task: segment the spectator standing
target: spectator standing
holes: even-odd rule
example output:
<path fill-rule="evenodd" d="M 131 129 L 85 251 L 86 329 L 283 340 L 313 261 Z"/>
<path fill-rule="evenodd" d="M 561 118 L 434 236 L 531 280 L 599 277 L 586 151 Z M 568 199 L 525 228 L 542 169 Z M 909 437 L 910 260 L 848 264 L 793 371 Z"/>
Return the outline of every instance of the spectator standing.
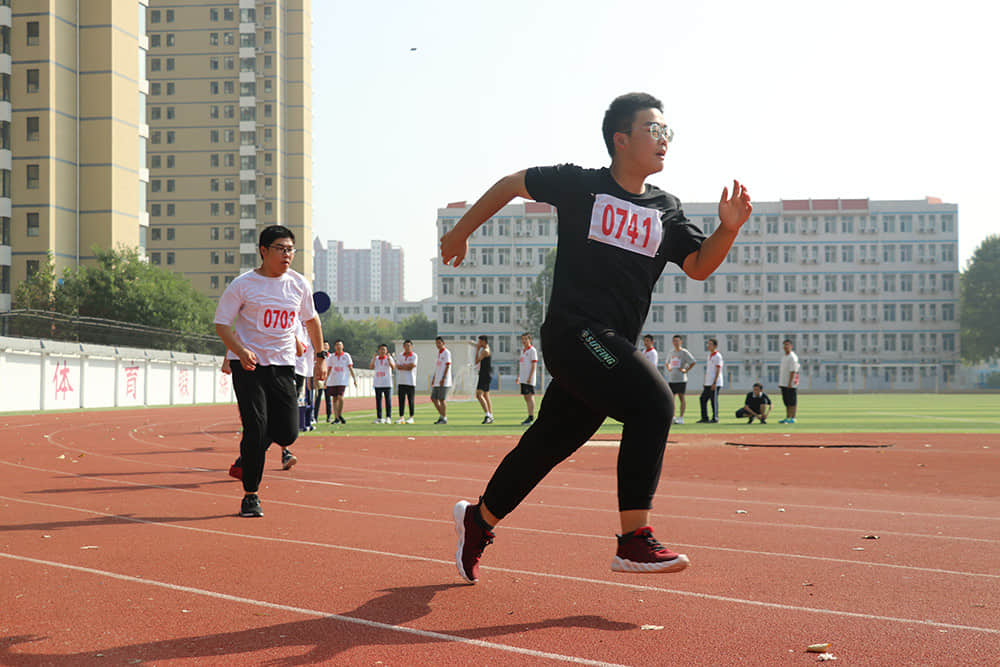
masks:
<path fill-rule="evenodd" d="M 784 424 L 794 424 L 797 412 L 797 390 L 799 382 L 800 368 L 799 360 L 793 349 L 793 342 L 789 339 L 784 339 L 783 344 L 784 354 L 780 363 L 779 375 L 780 373 L 779 385 L 782 395 L 782 399 L 786 409 L 786 418 L 778 422 Z"/>
<path fill-rule="evenodd" d="M 684 424 L 683 418 L 686 408 L 686 387 L 688 380 L 688 373 L 696 364 L 695 358 L 687 349 L 682 346 L 683 340 L 680 335 L 673 335 L 672 340 L 673 348 L 667 360 L 666 365 L 668 373 L 668 384 L 674 396 L 679 399 L 679 410 L 673 420 L 674 424 Z"/>
<path fill-rule="evenodd" d="M 717 349 L 718 343 L 716 338 L 710 338 L 706 345 L 708 355 L 703 390 L 700 397 L 701 411 L 701 418 L 698 423 L 718 423 L 718 394 L 724 385 L 723 365 L 724 365 L 722 354 Z M 712 409 L 712 419 L 708 418 L 708 406 L 710 402 Z"/>

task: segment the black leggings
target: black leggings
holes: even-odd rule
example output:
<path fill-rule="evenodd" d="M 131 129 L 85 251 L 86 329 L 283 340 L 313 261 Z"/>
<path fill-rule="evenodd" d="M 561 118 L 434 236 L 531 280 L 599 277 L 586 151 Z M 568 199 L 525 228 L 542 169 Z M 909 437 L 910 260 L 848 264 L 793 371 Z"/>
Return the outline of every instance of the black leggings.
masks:
<path fill-rule="evenodd" d="M 399 415 L 401 419 L 404 415 L 404 406 L 407 401 L 409 404 L 409 417 L 414 417 L 414 411 L 415 385 L 399 384 L 398 389 Z"/>
<path fill-rule="evenodd" d="M 314 407 L 313 416 L 314 420 L 318 420 L 320 411 L 321 401 L 325 399 L 325 403 L 327 420 L 333 415 L 332 406 L 332 399 L 330 395 L 326 393 L 323 388 L 319 388 L 315 393 L 314 400 Z"/>
<path fill-rule="evenodd" d="M 299 423 L 294 366 L 258 366 L 252 371 L 246 370 L 237 362 L 230 364 L 233 386 L 237 399 L 243 430 L 240 448 L 243 487 L 246 493 L 257 493 L 262 476 L 266 452 L 272 441 L 283 447 L 287 447 L 295 441 L 299 432 Z"/>
<path fill-rule="evenodd" d="M 386 418 L 391 418 L 392 411 L 391 408 L 391 387 L 374 387 L 375 394 L 377 418 L 382 419 L 383 414 L 382 405 L 384 399 L 385 411 Z"/>
<path fill-rule="evenodd" d="M 499 466 L 488 484 L 482 499 L 491 513 L 500 519 L 509 514 L 552 469 L 586 443 L 609 415 L 624 424 L 617 465 L 619 511 L 650 509 L 660 476 L 663 454 L 674 412 L 673 396 L 665 380 L 636 349 L 633 342 L 611 330 L 582 326 L 568 331 L 552 332 L 545 326 L 542 331 L 542 346 L 545 363 L 554 377 L 545 393 L 536 419 Z"/>

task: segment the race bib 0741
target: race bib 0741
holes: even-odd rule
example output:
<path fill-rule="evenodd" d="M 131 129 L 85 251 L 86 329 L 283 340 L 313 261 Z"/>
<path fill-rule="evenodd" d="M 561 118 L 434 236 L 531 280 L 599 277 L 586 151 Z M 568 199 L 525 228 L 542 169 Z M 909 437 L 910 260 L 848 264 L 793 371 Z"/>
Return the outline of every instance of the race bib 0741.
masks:
<path fill-rule="evenodd" d="M 662 232 L 658 210 L 644 207 L 606 194 L 600 194 L 595 197 L 588 238 L 603 243 L 643 255 L 651 257 L 655 256 L 661 242 Z"/>

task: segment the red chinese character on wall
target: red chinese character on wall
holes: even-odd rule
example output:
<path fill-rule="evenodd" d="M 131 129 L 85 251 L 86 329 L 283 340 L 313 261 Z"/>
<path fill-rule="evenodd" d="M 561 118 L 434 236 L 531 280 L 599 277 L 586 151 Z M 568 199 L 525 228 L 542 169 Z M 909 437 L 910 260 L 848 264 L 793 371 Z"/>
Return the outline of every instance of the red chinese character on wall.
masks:
<path fill-rule="evenodd" d="M 74 391 L 69 380 L 70 369 L 67 361 L 57 362 L 55 373 L 52 380 L 55 387 L 55 399 L 59 401 L 61 397 L 64 400 L 68 398 L 68 394 Z"/>
<path fill-rule="evenodd" d="M 180 396 L 185 397 L 190 396 L 189 377 L 189 371 L 186 369 L 178 369 L 178 392 Z"/>
<path fill-rule="evenodd" d="M 137 386 L 139 366 L 130 366 L 124 368 L 126 382 L 125 393 L 128 398 L 137 399 Z"/>

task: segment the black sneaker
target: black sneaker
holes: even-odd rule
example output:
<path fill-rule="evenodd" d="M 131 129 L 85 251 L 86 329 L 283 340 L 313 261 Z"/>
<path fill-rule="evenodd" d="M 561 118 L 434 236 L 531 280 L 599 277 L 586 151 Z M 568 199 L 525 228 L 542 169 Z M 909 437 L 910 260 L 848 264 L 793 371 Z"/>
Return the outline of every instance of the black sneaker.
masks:
<path fill-rule="evenodd" d="M 297 462 L 297 457 L 293 454 L 287 449 L 282 449 L 282 466 L 283 470 L 288 470 L 292 468 Z"/>
<path fill-rule="evenodd" d="M 754 420 L 753 416 L 752 418 L 751 416 L 748 420 L 747 424 L 752 424 Z"/>
<path fill-rule="evenodd" d="M 710 420 L 706 418 L 701 418 L 703 419 L 699 419 L 696 423 L 702 424 L 707 423 L 711 423 L 711 421 Z"/>
<path fill-rule="evenodd" d="M 719 422 L 718 418 L 714 418 L 708 423 L 719 423 Z"/>
<path fill-rule="evenodd" d="M 478 579 L 479 562 L 486 546 L 493 543 L 495 534 L 485 526 L 481 519 L 476 516 L 479 511 L 478 506 L 463 500 L 456 503 L 453 509 L 453 517 L 455 521 L 455 528 L 458 538 L 456 556 L 456 563 L 459 573 L 464 580 L 471 584 L 477 583 Z"/>
<path fill-rule="evenodd" d="M 765 418 L 760 418 L 759 423 L 761 424 L 765 424 L 767 423 Z"/>
<path fill-rule="evenodd" d="M 521 425 L 529 425 L 534 421 L 534 417 L 530 414 L 525 420 L 521 422 Z"/>
<path fill-rule="evenodd" d="M 263 515 L 260 501 L 257 494 L 251 494 L 244 496 L 241 504 L 240 517 L 262 517 Z"/>
<path fill-rule="evenodd" d="M 495 420 L 492 416 L 486 416 L 483 421 L 482 424 L 493 424 Z"/>
<path fill-rule="evenodd" d="M 434 423 L 434 425 L 445 425 L 448 423 L 446 417 L 439 417 Z"/>

